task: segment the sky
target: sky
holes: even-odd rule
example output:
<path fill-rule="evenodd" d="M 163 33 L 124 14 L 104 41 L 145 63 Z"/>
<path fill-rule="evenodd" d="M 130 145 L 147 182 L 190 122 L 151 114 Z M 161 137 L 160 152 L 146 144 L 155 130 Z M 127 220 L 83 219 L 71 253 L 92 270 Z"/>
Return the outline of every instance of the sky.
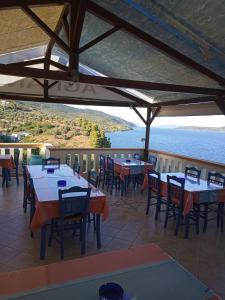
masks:
<path fill-rule="evenodd" d="M 178 117 L 163 117 L 157 118 L 153 121 L 152 126 L 172 126 L 170 127 L 177 126 L 193 126 L 216 127 L 220 127 L 225 126 L 225 116 L 221 116 L 212 116 Z M 85 108 L 97 110 L 102 111 L 111 115 L 119 117 L 136 124 L 139 126 L 145 126 L 141 120 L 132 109 L 128 108 L 109 107 L 93 106 L 73 106 L 80 108 Z M 140 108 L 139 110 L 143 116 L 146 116 L 146 109 Z"/>

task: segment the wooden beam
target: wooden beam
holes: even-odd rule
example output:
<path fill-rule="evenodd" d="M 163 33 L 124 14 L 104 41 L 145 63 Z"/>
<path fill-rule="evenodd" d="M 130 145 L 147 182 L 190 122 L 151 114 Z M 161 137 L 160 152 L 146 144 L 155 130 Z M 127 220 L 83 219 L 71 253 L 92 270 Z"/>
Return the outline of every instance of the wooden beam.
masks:
<path fill-rule="evenodd" d="M 136 38 L 144 42 L 149 45 L 153 46 L 161 52 L 179 62 L 191 68 L 196 70 L 201 73 L 225 86 L 225 78 L 219 75 L 190 58 L 159 40 L 131 24 L 120 18 L 114 14 L 93 2 L 90 0 L 88 7 L 88 11 L 98 17 L 109 23 L 119 27 L 135 37 Z"/>
<path fill-rule="evenodd" d="M 148 107 L 147 110 L 146 128 L 145 139 L 144 157 L 144 160 L 147 161 L 148 159 L 149 143 L 150 135 L 151 115 L 152 112 L 150 107 Z"/>
<path fill-rule="evenodd" d="M 173 100 L 171 101 L 157 101 L 152 103 L 151 105 L 154 107 L 171 106 L 173 105 L 192 104 L 202 103 L 211 102 L 215 100 L 215 96 L 207 96 L 203 97 L 200 97 L 184 99 Z"/>
<path fill-rule="evenodd" d="M 86 11 L 89 0 L 75 0 L 77 1 L 72 1 L 70 5 L 70 12 L 69 41 L 70 48 L 69 59 L 69 70 L 75 80 L 78 79 L 79 73 L 79 52 L 78 54 L 80 41 Z"/>
<path fill-rule="evenodd" d="M 101 41 L 114 33 L 120 29 L 117 27 L 113 27 L 113 28 L 107 31 L 93 40 L 86 44 L 80 48 L 79 49 L 79 54 L 85 51 L 91 47 L 92 47 Z"/>
<path fill-rule="evenodd" d="M 142 81 L 130 80 L 115 78 L 104 77 L 98 76 L 92 76 L 88 75 L 80 74 L 79 79 L 79 81 L 83 83 L 94 84 L 102 86 L 106 86 L 126 88 L 136 89 L 155 90 L 163 91 L 176 92 L 196 94 L 203 94 L 210 95 L 225 94 L 225 90 L 223 89 L 206 88 L 204 87 L 189 86 L 170 84 L 158 83 Z"/>
<path fill-rule="evenodd" d="M 215 98 L 215 102 L 218 107 L 225 116 L 225 99 L 223 98 L 224 97 L 218 96 L 216 100 Z"/>
<path fill-rule="evenodd" d="M 67 15 L 63 15 L 61 19 L 62 25 L 63 25 L 64 31 L 66 35 L 67 40 L 69 43 L 69 25 L 67 17 Z"/>
<path fill-rule="evenodd" d="M 145 119 L 144 118 L 136 108 L 134 105 L 132 108 L 139 117 L 143 122 L 146 126 L 147 124 L 147 123 Z"/>
<path fill-rule="evenodd" d="M 151 125 L 155 118 L 155 116 L 156 118 L 159 113 L 161 109 L 161 107 L 157 107 L 153 113 L 150 120 L 150 125 Z"/>
<path fill-rule="evenodd" d="M 58 46 L 62 48 L 65 52 L 69 53 L 70 50 L 67 44 L 53 31 L 32 11 L 29 7 L 25 6 L 21 6 L 21 8 L 26 15 L 32 19 L 34 23 L 38 26 L 51 38 L 58 44 Z"/>
<path fill-rule="evenodd" d="M 20 67 L 29 66 L 39 64 L 43 64 L 44 62 L 44 58 L 39 58 L 41 59 L 35 59 L 24 61 L 12 63 L 6 64 L 10 66 Z"/>
<path fill-rule="evenodd" d="M 54 31 L 54 33 L 58 36 L 61 30 L 63 25 L 62 24 L 62 19 L 65 17 L 67 17 L 69 9 L 69 5 L 66 5 L 64 6 L 59 19 Z M 52 49 L 53 49 L 55 43 L 55 39 L 53 38 L 51 38 L 49 42 L 46 50 L 45 59 L 49 64 L 50 62 Z"/>
<path fill-rule="evenodd" d="M 116 88 L 108 87 L 104 87 L 104 88 L 113 92 L 117 94 L 127 98 L 133 101 L 137 104 L 141 104 L 139 105 L 147 107 L 151 104 L 150 103 L 135 96 L 129 93 Z"/>
<path fill-rule="evenodd" d="M 44 88 L 44 84 L 37 79 L 35 78 L 32 79 L 37 83 L 43 88 Z"/>
<path fill-rule="evenodd" d="M 46 70 L 34 68 L 27 67 L 23 67 L 19 68 L 12 66 L 0 64 L 0 74 L 5 75 L 23 77 L 30 78 L 34 78 L 38 79 L 43 78 L 41 79 L 57 80 L 68 81 L 72 81 L 71 75 L 67 73 L 67 72 L 55 70 Z"/>
<path fill-rule="evenodd" d="M 26 95 L 12 94 L 0 92 L 0 99 L 5 100 L 14 100 L 34 102 L 55 103 L 63 104 L 84 105 L 98 106 L 113 107 L 130 107 L 130 104 L 127 102 L 115 102 L 95 100 L 76 99 L 74 98 L 65 98 L 51 97 L 45 98 L 42 96 L 33 96 Z"/>
<path fill-rule="evenodd" d="M 31 6 L 37 6 L 62 5 L 66 2 L 68 2 L 69 1 L 61 0 L 21 0 L 1 0 L 0 3 L 0 9 L 12 9 L 21 7 L 21 3 L 22 5 Z"/>
<path fill-rule="evenodd" d="M 50 60 L 50 65 L 54 66 L 59 69 L 67 72 L 69 71 L 68 67 L 57 62 L 52 60 Z"/>

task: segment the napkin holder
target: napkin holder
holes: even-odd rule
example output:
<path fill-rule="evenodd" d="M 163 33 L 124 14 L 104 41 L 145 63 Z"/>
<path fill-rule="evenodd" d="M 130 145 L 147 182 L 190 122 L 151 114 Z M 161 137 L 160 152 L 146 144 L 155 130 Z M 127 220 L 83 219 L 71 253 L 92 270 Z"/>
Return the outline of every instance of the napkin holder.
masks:
<path fill-rule="evenodd" d="M 57 183 L 58 187 L 65 187 L 67 183 L 66 184 L 66 180 L 58 180 Z"/>
<path fill-rule="evenodd" d="M 53 174 L 54 172 L 54 168 L 47 168 L 47 174 Z"/>
<path fill-rule="evenodd" d="M 122 287 L 119 284 L 115 283 L 105 283 L 107 284 L 103 284 L 99 289 L 99 300 L 123 300 L 124 291 Z"/>

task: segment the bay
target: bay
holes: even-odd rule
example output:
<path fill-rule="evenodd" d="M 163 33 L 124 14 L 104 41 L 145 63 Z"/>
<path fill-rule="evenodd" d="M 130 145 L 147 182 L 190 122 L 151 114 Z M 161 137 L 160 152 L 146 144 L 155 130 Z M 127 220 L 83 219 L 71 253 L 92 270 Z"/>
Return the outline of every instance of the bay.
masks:
<path fill-rule="evenodd" d="M 178 154 L 188 156 L 194 158 L 208 160 L 221 163 L 225 163 L 225 132 L 207 131 L 190 130 L 184 129 L 164 128 L 160 128 L 152 127 L 150 134 L 150 149 L 159 150 Z M 145 128 L 141 127 L 137 127 L 132 130 L 128 131 L 122 131 L 110 133 L 105 134 L 111 139 L 111 148 L 144 148 L 144 143 L 141 139 L 145 137 Z"/>

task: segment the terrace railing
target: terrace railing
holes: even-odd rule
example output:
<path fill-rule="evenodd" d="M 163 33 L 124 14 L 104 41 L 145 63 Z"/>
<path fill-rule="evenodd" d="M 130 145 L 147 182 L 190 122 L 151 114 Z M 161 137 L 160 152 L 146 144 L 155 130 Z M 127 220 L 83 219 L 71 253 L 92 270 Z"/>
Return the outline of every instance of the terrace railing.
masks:
<path fill-rule="evenodd" d="M 102 154 L 114 158 L 119 157 L 130 158 L 136 153 L 143 155 L 144 151 L 143 149 L 126 148 L 127 149 L 115 148 L 102 148 L 98 149 L 94 148 L 58 148 L 49 144 L 41 143 L 0 143 L 0 154 L 10 154 L 14 157 L 15 149 L 20 149 L 20 162 L 25 161 L 29 163 L 32 154 L 40 154 L 44 157 L 54 156 L 60 158 L 62 163 L 67 163 L 72 166 L 76 162 L 80 164 L 82 174 L 86 175 L 89 170 L 99 170 L 99 155 Z M 209 171 L 217 171 L 225 174 L 225 164 L 218 163 L 210 161 L 202 160 L 157 150 L 149 150 L 149 154 L 157 156 L 156 170 L 162 172 L 183 172 L 186 166 L 195 166 L 202 169 L 201 176 L 205 180 Z"/>

